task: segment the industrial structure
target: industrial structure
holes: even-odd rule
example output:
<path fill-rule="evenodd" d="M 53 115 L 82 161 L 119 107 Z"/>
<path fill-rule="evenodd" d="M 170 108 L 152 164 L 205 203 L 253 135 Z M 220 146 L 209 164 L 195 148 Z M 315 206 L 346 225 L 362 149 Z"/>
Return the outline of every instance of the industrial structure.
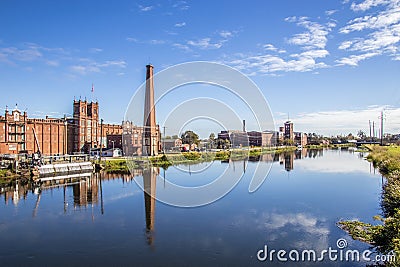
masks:
<path fill-rule="evenodd" d="M 243 131 L 235 130 L 221 131 L 218 135 L 218 139 L 223 140 L 229 140 L 231 147 L 242 147 L 240 146 L 260 147 L 275 146 L 283 144 L 290 145 L 304 146 L 307 145 L 307 134 L 300 132 L 294 132 L 294 127 L 292 122 L 290 121 L 285 122 L 283 127 L 279 127 L 279 131 L 246 131 L 245 126 L 245 120 L 243 120 Z"/>
<path fill-rule="evenodd" d="M 47 115 L 44 119 L 36 118 L 29 118 L 26 111 L 21 112 L 16 105 L 14 110 L 10 111 L 6 108 L 4 116 L 0 116 L 0 154 L 39 153 L 45 155 L 70 154 L 83 152 L 88 153 L 91 148 L 106 147 L 107 135 L 122 134 L 122 125 L 106 124 L 102 124 L 99 120 L 99 106 L 97 102 L 90 102 L 79 100 L 74 100 L 73 105 L 73 118 L 49 118 Z"/>
<path fill-rule="evenodd" d="M 42 155 L 51 155 L 83 153 L 87 154 L 94 150 L 100 150 L 104 148 L 123 149 L 125 155 L 146 155 L 150 156 L 158 155 L 161 150 L 161 139 L 159 125 L 156 124 L 156 116 L 154 99 L 153 65 L 146 65 L 146 84 L 143 126 L 139 126 L 127 121 L 117 124 L 105 124 L 99 115 L 99 103 L 80 99 L 73 102 L 73 117 L 49 118 L 47 115 L 45 119 L 29 118 L 26 111 L 21 112 L 16 105 L 14 110 L 10 111 L 6 108 L 4 116 L 0 116 L 0 154 L 38 153 Z"/>

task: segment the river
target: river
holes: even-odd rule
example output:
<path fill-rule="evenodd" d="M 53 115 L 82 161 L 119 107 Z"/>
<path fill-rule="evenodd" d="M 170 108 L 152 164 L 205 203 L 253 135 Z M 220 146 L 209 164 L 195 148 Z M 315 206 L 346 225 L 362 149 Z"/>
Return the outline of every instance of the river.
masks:
<path fill-rule="evenodd" d="M 137 176 L 99 174 L 68 185 L 43 184 L 40 190 L 27 185 L 14 186 L 1 189 L 0 214 L 0 266 L 218 266 L 366 266 L 365 262 L 348 262 L 339 259 L 331 260 L 325 257 L 323 263 L 290 261 L 284 262 L 276 258 L 259 261 L 257 254 L 267 246 L 268 250 L 286 250 L 286 260 L 290 250 L 314 250 L 318 253 L 330 247 L 337 250 L 337 240 L 344 239 L 347 243 L 346 249 L 362 251 L 368 249 L 368 245 L 352 239 L 335 225 L 339 220 L 358 219 L 365 222 L 373 222 L 372 217 L 380 213 L 379 203 L 382 186 L 382 178 L 359 152 L 343 150 L 304 151 L 275 156 L 269 174 L 264 182 L 256 192 L 249 194 L 248 189 L 252 174 L 257 166 L 258 161 L 217 161 L 192 165 L 188 173 L 189 166 L 172 166 L 166 170 L 154 168 L 155 181 L 153 193 L 161 194 L 168 189 L 168 181 L 186 185 L 201 185 L 223 170 L 244 173 L 242 179 L 227 195 L 208 205 L 192 208 L 175 207 L 152 199 L 134 181 L 143 181 L 141 170 L 135 170 Z M 270 164 L 271 156 L 262 156 L 260 164 Z"/>

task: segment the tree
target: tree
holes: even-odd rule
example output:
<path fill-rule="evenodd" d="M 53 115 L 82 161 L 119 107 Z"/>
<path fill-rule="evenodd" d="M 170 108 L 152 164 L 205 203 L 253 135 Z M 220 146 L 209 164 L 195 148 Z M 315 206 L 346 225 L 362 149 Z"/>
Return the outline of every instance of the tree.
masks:
<path fill-rule="evenodd" d="M 347 136 L 348 141 L 349 140 L 353 140 L 354 139 L 354 135 L 353 137 L 352 133 L 349 133 Z"/>
<path fill-rule="evenodd" d="M 172 139 L 172 137 L 170 136 L 166 136 L 165 139 Z"/>
<path fill-rule="evenodd" d="M 357 136 L 361 139 L 365 139 L 366 137 L 366 135 L 364 131 L 360 130 L 359 130 L 357 134 Z"/>
<path fill-rule="evenodd" d="M 215 139 L 215 134 L 213 133 L 212 132 L 209 136 L 209 140 L 212 141 L 216 140 Z"/>
<path fill-rule="evenodd" d="M 172 139 L 178 139 L 179 138 L 178 135 L 172 135 Z"/>
<path fill-rule="evenodd" d="M 194 144 L 199 145 L 199 136 L 194 132 L 190 130 L 186 130 L 181 136 L 182 142 L 183 144 L 187 144 L 191 145 Z"/>

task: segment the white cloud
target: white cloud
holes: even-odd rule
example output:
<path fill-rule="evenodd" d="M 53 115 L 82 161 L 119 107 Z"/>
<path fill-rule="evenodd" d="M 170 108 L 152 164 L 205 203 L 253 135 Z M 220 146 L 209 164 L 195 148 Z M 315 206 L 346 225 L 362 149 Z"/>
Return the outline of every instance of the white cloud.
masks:
<path fill-rule="evenodd" d="M 154 6 L 145 6 L 139 5 L 139 7 L 140 11 L 145 12 L 146 12 L 150 11 L 154 9 Z"/>
<path fill-rule="evenodd" d="M 306 132 L 310 129 L 319 134 L 328 135 L 326 136 L 341 134 L 347 134 L 351 131 L 355 135 L 360 129 L 369 132 L 368 120 L 377 122 L 381 111 L 385 110 L 386 117 L 385 126 L 385 132 L 394 133 L 400 133 L 400 108 L 389 106 L 371 106 L 363 109 L 351 110 L 336 110 L 307 113 L 300 114 L 292 119 L 298 130 Z M 279 126 L 284 122 L 283 118 L 281 121 L 276 121 Z"/>
<path fill-rule="evenodd" d="M 329 11 L 325 11 L 325 13 L 327 16 L 331 16 L 337 12 L 339 10 L 327 10 Z"/>
<path fill-rule="evenodd" d="M 98 53 L 103 51 L 103 49 L 99 48 L 90 48 L 89 51 L 91 53 Z"/>
<path fill-rule="evenodd" d="M 180 22 L 182 23 L 177 23 L 173 26 L 178 27 L 182 27 L 186 26 L 186 23 L 184 22 Z"/>
<path fill-rule="evenodd" d="M 400 0 L 365 0 L 358 4 L 352 3 L 351 8 L 355 11 L 366 11 L 373 7 L 384 5 L 383 9 L 379 11 L 352 19 L 343 27 L 338 31 L 341 33 L 347 35 L 351 34 L 359 36 L 353 36 L 351 39 L 343 41 L 338 48 L 342 50 L 352 51 L 353 55 L 338 60 L 339 63 L 344 63 L 350 65 L 356 66 L 359 61 L 378 55 L 386 54 L 395 59 L 399 56 L 398 48 L 400 41 Z"/>
<path fill-rule="evenodd" d="M 68 58 L 65 56 L 69 54 L 65 49 L 61 48 L 52 48 L 41 46 L 35 43 L 23 43 L 18 47 L 14 46 L 8 47 L 0 47 L 0 62 L 4 62 L 11 65 L 16 66 L 25 64 L 28 62 L 42 63 L 48 66 L 54 67 L 59 65 L 59 61 Z M 23 65 L 23 69 L 30 71 L 33 71 L 33 66 L 29 66 Z"/>
<path fill-rule="evenodd" d="M 189 46 L 182 44 L 178 43 L 174 43 L 172 46 L 177 48 L 186 52 L 190 52 L 192 51 L 189 47 Z"/>
<path fill-rule="evenodd" d="M 318 49 L 320 50 L 311 50 L 304 52 L 303 52 L 299 54 L 292 54 L 291 57 L 306 58 L 323 58 L 329 55 L 329 53 L 327 50 L 323 49 Z"/>
<path fill-rule="evenodd" d="M 275 51 L 273 52 L 278 51 L 278 50 L 279 49 L 274 46 L 275 45 L 270 44 L 266 44 L 262 46 L 264 47 L 263 48 L 266 50 L 271 51 Z"/>
<path fill-rule="evenodd" d="M 190 7 L 187 2 L 188 1 L 178 1 L 172 6 L 175 8 L 182 10 L 186 10 L 190 8 Z"/>
<path fill-rule="evenodd" d="M 211 38 L 204 38 L 196 40 L 191 40 L 187 42 L 187 45 L 195 47 L 202 49 L 218 49 L 222 47 L 224 41 L 216 42 L 212 43 L 211 40 Z"/>
<path fill-rule="evenodd" d="M 325 49 L 328 41 L 327 35 L 331 32 L 332 28 L 336 27 L 336 24 L 332 22 L 322 24 L 310 21 L 307 17 L 287 17 L 285 21 L 298 24 L 297 25 L 306 29 L 306 31 L 300 34 L 296 34 L 287 40 L 288 43 L 299 47 L 300 52 L 287 55 L 272 55 L 267 52 L 266 54 L 248 55 L 241 54 L 236 56 L 236 58 L 230 61 L 225 61 L 226 64 L 231 65 L 247 73 L 272 74 L 276 72 L 305 72 L 328 67 L 326 63 L 317 61 L 317 59 L 325 58 L 330 54 L 328 50 Z M 284 49 L 280 49 L 271 44 L 266 44 L 262 46 L 266 51 L 277 52 L 281 54 L 287 53 Z"/>
<path fill-rule="evenodd" d="M 305 49 L 318 49 L 325 48 L 327 41 L 327 36 L 331 29 L 337 25 L 335 23 L 331 22 L 325 25 L 310 21 L 307 17 L 301 17 L 299 18 L 293 17 L 286 21 L 292 22 L 296 22 L 297 25 L 305 28 L 307 30 L 302 33 L 296 34 L 288 40 L 288 43 L 301 46 Z"/>
<path fill-rule="evenodd" d="M 358 4 L 357 4 L 353 2 L 351 5 L 351 9 L 354 11 L 365 11 L 373 7 L 375 7 L 381 5 L 385 5 L 390 3 L 394 1 L 391 0 L 365 0 Z"/>
<path fill-rule="evenodd" d="M 46 63 L 47 65 L 55 67 L 59 66 L 59 62 L 54 60 L 48 60 Z"/>
<path fill-rule="evenodd" d="M 140 44 L 157 45 L 164 44 L 168 42 L 165 40 L 158 39 L 144 40 L 140 40 L 132 37 L 128 37 L 125 39 L 129 42 Z"/>
<path fill-rule="evenodd" d="M 234 33 L 233 35 L 233 32 L 224 30 L 222 31 L 220 31 L 219 34 L 220 36 L 226 39 L 229 38 L 233 37 Z"/>
<path fill-rule="evenodd" d="M 124 68 L 128 65 L 127 64 L 124 60 L 114 60 L 110 61 L 105 61 L 104 63 L 96 64 L 100 67 L 106 67 L 115 66 L 120 68 Z"/>
<path fill-rule="evenodd" d="M 36 46 L 27 46 L 29 47 L 20 49 L 15 47 L 11 47 L 1 48 L 0 51 L 4 58 L 8 58 L 9 60 L 26 61 L 33 61 L 38 59 L 42 57 L 43 56 L 42 52 L 40 52 L 38 47 Z"/>
<path fill-rule="evenodd" d="M 351 164 L 355 161 L 360 160 L 352 154 L 348 153 L 343 153 L 338 159 L 337 155 L 327 153 L 322 157 L 318 157 L 311 160 L 302 160 L 296 162 L 296 169 L 311 171 L 321 173 L 333 173 L 337 174 L 342 173 L 346 174 L 351 173 L 363 173 L 367 174 L 371 171 L 362 164 Z M 347 132 L 343 134 L 348 134 Z M 368 164 L 367 162 L 364 163 Z"/>
<path fill-rule="evenodd" d="M 367 29 L 378 29 L 388 27 L 395 24 L 398 24 L 400 20 L 400 6 L 392 6 L 387 10 L 382 11 L 374 16 L 368 15 L 361 17 L 359 17 L 349 21 L 346 26 L 340 29 L 340 32 L 346 34 L 356 31 L 361 31 Z"/>
<path fill-rule="evenodd" d="M 348 57 L 344 57 L 335 61 L 338 65 L 342 65 L 357 66 L 359 62 L 378 55 L 380 54 L 378 53 L 370 52 L 372 53 L 368 53 L 357 55 L 351 55 Z"/>
<path fill-rule="evenodd" d="M 267 214 L 269 213 L 264 213 L 262 219 L 264 222 L 264 227 L 269 230 L 275 230 L 283 228 L 287 226 L 291 227 L 297 231 L 305 232 L 310 234 L 323 235 L 328 235 L 330 232 L 328 228 L 321 226 L 322 221 L 313 216 L 310 216 L 306 214 L 302 213 L 283 214 L 275 213 Z"/>
<path fill-rule="evenodd" d="M 125 61 L 121 60 L 116 60 L 106 61 L 101 63 L 85 59 L 80 60 L 86 63 L 85 64 L 75 65 L 71 66 L 70 69 L 71 71 L 81 75 L 85 75 L 91 73 L 97 73 L 102 72 L 103 69 L 112 67 L 117 68 L 126 68 L 127 64 Z"/>
<path fill-rule="evenodd" d="M 85 75 L 89 73 L 96 72 L 100 72 L 100 68 L 96 66 L 92 65 L 75 65 L 70 67 L 71 71 L 75 72 L 76 73 L 81 75 Z"/>
<path fill-rule="evenodd" d="M 226 63 L 232 65 L 240 70 L 247 72 L 255 69 L 258 73 L 263 74 L 278 72 L 302 72 L 311 71 L 315 69 L 329 67 L 324 63 L 315 61 L 314 57 L 308 55 L 296 54 L 291 56 L 296 58 L 287 60 L 277 56 L 271 55 L 250 56 L 241 59 L 237 59 Z"/>
<path fill-rule="evenodd" d="M 353 41 L 345 41 L 343 42 L 342 42 L 338 48 L 342 50 L 348 49 L 353 43 Z"/>

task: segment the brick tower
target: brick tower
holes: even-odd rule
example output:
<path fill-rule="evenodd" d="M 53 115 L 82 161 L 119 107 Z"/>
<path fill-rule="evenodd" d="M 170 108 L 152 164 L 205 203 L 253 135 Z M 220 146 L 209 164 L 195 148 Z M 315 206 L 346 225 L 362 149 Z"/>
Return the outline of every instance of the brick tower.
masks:
<path fill-rule="evenodd" d="M 88 153 L 90 148 L 99 146 L 100 137 L 100 133 L 98 125 L 99 115 L 98 117 L 99 106 L 97 102 L 90 102 L 79 100 L 74 100 L 73 120 L 70 129 L 68 129 L 71 134 L 70 137 L 71 138 L 70 143 L 72 146 L 69 153 L 78 151 Z"/>
<path fill-rule="evenodd" d="M 153 72 L 153 66 L 149 64 L 146 67 L 146 81 L 144 113 L 144 127 L 143 150 L 143 156 L 153 156 L 158 155 L 159 151 L 160 142 L 158 125 L 156 125 L 156 118 L 154 100 L 154 95 Z"/>

